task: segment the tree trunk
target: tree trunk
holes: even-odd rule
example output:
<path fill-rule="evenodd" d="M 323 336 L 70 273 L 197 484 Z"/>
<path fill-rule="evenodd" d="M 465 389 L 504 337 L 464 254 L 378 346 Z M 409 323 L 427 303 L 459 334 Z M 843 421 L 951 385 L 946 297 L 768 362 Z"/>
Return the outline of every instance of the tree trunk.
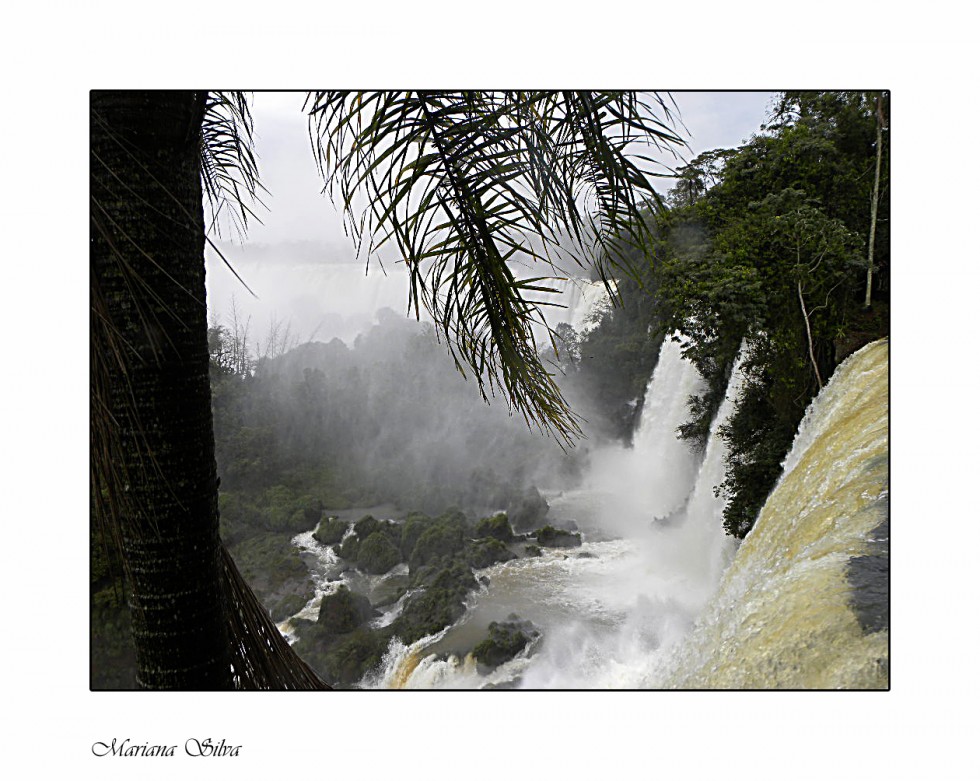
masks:
<path fill-rule="evenodd" d="M 864 305 L 865 309 L 870 308 L 871 304 L 872 282 L 874 262 L 874 251 L 879 195 L 880 175 L 882 156 L 884 118 L 881 97 L 878 95 L 876 112 L 877 122 L 876 153 L 876 161 L 871 210 L 871 221 L 868 246 L 868 255 L 866 285 L 866 292 Z"/>
<path fill-rule="evenodd" d="M 809 315 L 806 309 L 805 303 L 802 291 L 802 282 L 798 279 L 798 296 L 803 316 L 806 329 L 807 343 L 810 359 L 819 388 L 823 389 L 823 384 L 814 350 L 813 336 L 811 331 Z"/>
<path fill-rule="evenodd" d="M 233 685 L 226 612 L 222 594 L 217 502 L 217 484 L 210 396 L 204 275 L 204 239 L 199 149 L 205 92 L 92 92 L 91 97 L 91 239 L 93 500 L 110 503 L 129 585 L 138 682 L 143 688 L 224 689 Z"/>

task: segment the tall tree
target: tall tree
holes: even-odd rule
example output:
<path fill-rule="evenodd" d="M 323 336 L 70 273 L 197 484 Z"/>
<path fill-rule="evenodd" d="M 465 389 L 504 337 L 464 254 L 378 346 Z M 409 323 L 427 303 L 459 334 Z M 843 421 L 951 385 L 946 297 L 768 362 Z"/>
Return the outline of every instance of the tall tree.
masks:
<path fill-rule="evenodd" d="M 883 134 L 886 129 L 885 111 L 883 95 L 875 95 L 876 138 L 875 145 L 875 166 L 874 183 L 871 198 L 871 215 L 868 245 L 867 276 L 864 306 L 870 309 L 872 294 L 872 285 L 875 255 L 875 243 L 881 183 L 881 172 L 884 143 Z"/>
<path fill-rule="evenodd" d="M 94 92 L 91 98 L 92 491 L 96 517 L 117 539 L 127 577 L 140 686 L 151 688 L 315 687 L 320 684 L 284 642 L 234 568 L 218 537 L 217 484 L 209 385 L 203 250 L 207 235 L 201 197 L 226 201 L 248 219 L 243 191 L 255 194 L 254 161 L 242 133 L 248 127 L 242 106 L 194 92 Z M 376 245 L 393 240 L 410 268 L 413 307 L 428 309 L 447 338 L 456 366 L 473 374 L 484 394 L 499 388 L 526 419 L 569 441 L 578 432 L 576 419 L 540 361 L 530 326 L 541 312 L 534 298 L 548 283 L 518 278 L 511 264 L 518 259 L 553 262 L 570 240 L 604 276 L 615 264 L 628 271 L 626 247 L 643 245 L 647 238 L 639 212 L 653 192 L 648 179 L 626 151 L 638 139 L 667 147 L 680 141 L 670 129 L 668 103 L 655 95 L 650 106 L 632 93 L 333 93 L 315 93 L 310 104 L 315 148 L 328 181 L 338 186 L 349 214 L 355 190 L 366 188 L 371 199 L 367 219 L 356 222 L 360 235 Z"/>
<path fill-rule="evenodd" d="M 91 239 L 93 465 L 97 470 L 94 494 L 101 517 L 113 519 L 129 585 L 139 685 L 149 688 L 222 688 L 230 684 L 231 655 L 221 591 L 214 446 L 211 432 L 204 266 L 188 259 L 203 257 L 204 239 L 200 160 L 200 134 L 206 99 L 205 93 L 104 93 L 92 93 L 91 106 Z"/>

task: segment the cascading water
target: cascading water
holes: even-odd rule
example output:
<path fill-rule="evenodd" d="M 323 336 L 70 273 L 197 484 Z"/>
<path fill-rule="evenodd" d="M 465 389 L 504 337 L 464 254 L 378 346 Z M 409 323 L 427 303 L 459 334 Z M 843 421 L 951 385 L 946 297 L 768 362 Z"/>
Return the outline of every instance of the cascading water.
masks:
<path fill-rule="evenodd" d="M 597 281 L 593 282 L 587 280 L 571 279 L 565 285 L 566 289 L 563 295 L 567 297 L 567 322 L 580 334 L 585 333 L 594 328 L 597 316 L 610 305 L 609 295 L 604 283 Z M 565 318 L 559 317 L 559 321 Z"/>
<path fill-rule="evenodd" d="M 888 342 L 872 344 L 847 359 L 810 407 L 784 464 L 784 475 L 764 506 L 756 525 L 733 557 L 734 542 L 720 531 L 723 501 L 712 492 L 724 475 L 725 446 L 717 431 L 730 414 L 744 381 L 738 361 L 700 463 L 672 436 L 685 411 L 670 399 L 685 398 L 698 387 L 676 343 L 667 341 L 652 379 L 634 449 L 606 454 L 589 487 L 602 498 L 588 528 L 597 532 L 574 552 L 558 551 L 497 565 L 479 573 L 486 583 L 459 623 L 408 648 L 394 641 L 382 666 L 361 683 L 373 687 L 470 688 L 493 686 L 536 688 L 878 688 L 888 687 L 887 483 L 888 479 Z M 505 620 L 512 611 L 535 623 L 543 636 L 528 650 L 488 674 L 481 673 L 468 650 L 485 635 L 488 622 Z M 625 487 L 629 501 L 611 501 Z M 602 538 L 604 524 L 619 536 Z M 551 510 L 575 505 L 555 500 Z M 642 483 L 646 472 L 656 479 Z"/>
<path fill-rule="evenodd" d="M 699 619 L 696 627 L 659 672 L 643 683 L 683 688 L 884 688 L 888 686 L 888 579 L 887 568 L 888 504 L 888 343 L 884 340 L 865 347 L 842 364 L 808 410 L 784 466 L 784 473 L 722 580 L 717 594 Z"/>
<path fill-rule="evenodd" d="M 586 489 L 602 496 L 604 503 L 601 514 L 603 526 L 608 530 L 628 535 L 656 519 L 666 519 L 681 508 L 690 494 L 698 472 L 699 456 L 688 444 L 677 437 L 677 429 L 687 418 L 687 403 L 690 396 L 702 393 L 703 383 L 695 367 L 682 356 L 683 343 L 668 336 L 662 344 L 659 359 L 647 388 L 642 412 L 632 448 L 608 448 L 593 454 L 591 474 L 586 484 Z"/>
<path fill-rule="evenodd" d="M 587 531 L 584 546 L 573 551 L 546 550 L 542 556 L 499 564 L 480 573 L 487 585 L 474 597 L 465 617 L 435 638 L 424 638 L 409 648 L 394 641 L 380 670 L 367 677 L 361 685 L 373 687 L 463 688 L 493 686 L 555 688 L 636 687 L 650 671 L 652 660 L 683 637 L 712 591 L 735 546 L 721 531 L 721 502 L 712 493 L 723 472 L 724 445 L 717 435 L 718 424 L 726 419 L 741 385 L 741 373 L 735 370 L 726 400 L 713 427 L 703 459 L 676 436 L 677 427 L 687 418 L 687 397 L 701 391 L 701 379 L 692 365 L 683 358 L 681 343 L 667 337 L 650 383 L 633 448 L 616 448 L 597 455 L 589 484 L 575 496 L 553 500 L 551 517 L 566 517 L 577 508 L 579 526 Z M 486 634 L 488 622 L 506 620 L 512 612 L 532 621 L 543 633 L 532 649 L 484 676 L 467 652 Z"/>

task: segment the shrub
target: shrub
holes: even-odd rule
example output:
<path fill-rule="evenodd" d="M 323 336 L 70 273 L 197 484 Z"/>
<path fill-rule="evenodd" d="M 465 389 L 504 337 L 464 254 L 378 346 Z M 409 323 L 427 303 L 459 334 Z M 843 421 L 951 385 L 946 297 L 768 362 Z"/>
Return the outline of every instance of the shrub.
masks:
<path fill-rule="evenodd" d="M 341 545 L 334 547 L 334 551 L 339 557 L 351 562 L 356 562 L 358 552 L 360 544 L 356 536 L 352 535 L 346 538 Z"/>
<path fill-rule="evenodd" d="M 399 563 L 400 559 L 399 551 L 386 534 L 376 531 L 368 536 L 359 546 L 356 558 L 356 566 L 364 572 L 378 575 L 386 573 Z"/>
<path fill-rule="evenodd" d="M 313 535 L 314 539 L 320 543 L 326 545 L 332 545 L 340 542 L 347 530 L 348 526 L 347 522 L 341 520 L 335 517 L 333 517 L 320 521 Z"/>
<path fill-rule="evenodd" d="M 450 524 L 437 522 L 424 531 L 418 539 L 409 558 L 410 569 L 414 570 L 439 558 L 452 556 L 463 549 L 465 542 L 463 533 L 460 527 Z"/>
<path fill-rule="evenodd" d="M 354 524 L 354 534 L 362 541 L 372 534 L 377 530 L 379 523 L 377 519 L 370 515 L 365 515 Z"/>
<path fill-rule="evenodd" d="M 491 517 L 482 519 L 477 523 L 475 532 L 477 537 L 489 537 L 504 542 L 509 542 L 514 538 L 513 530 L 509 521 L 506 513 L 499 513 Z"/>
<path fill-rule="evenodd" d="M 408 560 L 419 538 L 432 522 L 430 517 L 421 513 L 410 513 L 401 527 L 400 549 L 402 554 L 402 559 Z"/>

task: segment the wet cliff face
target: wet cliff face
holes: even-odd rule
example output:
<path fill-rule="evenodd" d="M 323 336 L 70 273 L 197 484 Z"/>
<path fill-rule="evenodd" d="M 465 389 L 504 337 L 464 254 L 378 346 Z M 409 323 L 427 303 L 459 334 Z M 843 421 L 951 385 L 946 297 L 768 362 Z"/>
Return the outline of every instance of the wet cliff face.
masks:
<path fill-rule="evenodd" d="M 842 364 L 806 415 L 786 462 L 784 474 L 722 580 L 718 592 L 699 619 L 693 632 L 670 658 L 661 685 L 683 688 L 886 688 L 888 684 L 888 343 L 884 340 L 865 347 Z"/>

